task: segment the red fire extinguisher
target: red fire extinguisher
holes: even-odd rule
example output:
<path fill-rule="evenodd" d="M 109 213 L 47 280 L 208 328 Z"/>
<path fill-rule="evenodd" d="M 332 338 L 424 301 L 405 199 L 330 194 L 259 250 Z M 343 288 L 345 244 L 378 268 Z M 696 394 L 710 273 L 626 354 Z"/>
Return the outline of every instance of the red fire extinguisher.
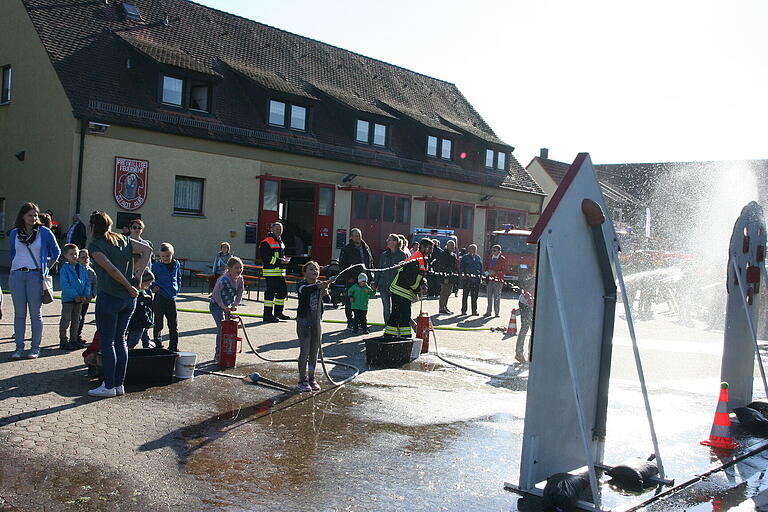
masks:
<path fill-rule="evenodd" d="M 236 364 L 238 333 L 238 322 L 227 312 L 224 319 L 221 323 L 221 329 L 219 353 L 219 362 L 218 364 L 220 368 L 234 368 Z"/>
<path fill-rule="evenodd" d="M 430 315 L 425 312 L 421 312 L 416 319 L 416 337 L 422 339 L 421 353 L 428 353 L 429 349 L 429 334 L 432 327 Z"/>

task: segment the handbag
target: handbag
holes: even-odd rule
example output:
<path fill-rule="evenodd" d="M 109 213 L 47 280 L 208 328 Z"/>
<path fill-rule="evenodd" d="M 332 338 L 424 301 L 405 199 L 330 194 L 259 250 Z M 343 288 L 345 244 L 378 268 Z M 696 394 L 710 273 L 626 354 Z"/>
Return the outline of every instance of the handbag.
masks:
<path fill-rule="evenodd" d="M 25 246 L 29 252 L 35 264 L 40 270 L 42 278 L 41 293 L 41 302 L 44 304 L 50 304 L 53 300 L 53 280 L 52 276 L 48 275 L 42 275 L 43 269 L 37 261 L 34 255 L 29 246 L 25 244 Z"/>

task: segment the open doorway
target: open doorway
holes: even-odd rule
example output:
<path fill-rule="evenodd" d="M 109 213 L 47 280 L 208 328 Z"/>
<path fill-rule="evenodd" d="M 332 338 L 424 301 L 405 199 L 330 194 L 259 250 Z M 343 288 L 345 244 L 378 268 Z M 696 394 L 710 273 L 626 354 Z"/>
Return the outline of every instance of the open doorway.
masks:
<path fill-rule="evenodd" d="M 284 226 L 283 241 L 286 247 L 286 255 L 294 258 L 307 259 L 311 253 L 314 229 L 315 184 L 288 180 L 283 180 L 281 185 L 279 205 L 279 217 Z"/>
<path fill-rule="evenodd" d="M 286 247 L 286 255 L 292 257 L 288 272 L 295 272 L 299 266 L 310 259 L 317 260 L 322 265 L 327 264 L 331 255 L 334 203 L 334 186 L 332 185 L 269 177 L 264 177 L 260 201 L 259 230 L 263 237 L 267 234 L 272 223 L 279 221 L 284 225 L 283 241 Z M 260 258 L 257 248 L 256 260 Z"/>

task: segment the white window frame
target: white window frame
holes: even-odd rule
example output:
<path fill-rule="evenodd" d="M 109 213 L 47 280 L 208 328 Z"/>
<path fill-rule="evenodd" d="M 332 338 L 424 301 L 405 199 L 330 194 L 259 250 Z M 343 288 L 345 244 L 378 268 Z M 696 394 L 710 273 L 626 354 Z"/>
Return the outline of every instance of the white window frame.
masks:
<path fill-rule="evenodd" d="M 161 90 L 161 103 L 172 106 L 176 107 L 183 108 L 185 103 L 185 79 L 175 76 L 166 74 L 161 74 L 162 79 Z M 166 100 L 165 92 L 166 88 L 165 83 L 166 79 L 175 80 L 181 82 L 181 86 L 180 101 L 178 104 Z"/>

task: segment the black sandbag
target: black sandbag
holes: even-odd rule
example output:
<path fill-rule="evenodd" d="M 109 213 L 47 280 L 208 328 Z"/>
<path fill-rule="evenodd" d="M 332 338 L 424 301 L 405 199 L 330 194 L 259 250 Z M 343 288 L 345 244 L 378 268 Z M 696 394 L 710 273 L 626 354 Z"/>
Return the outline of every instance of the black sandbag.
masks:
<path fill-rule="evenodd" d="M 582 492 L 589 486 L 589 482 L 588 478 L 582 475 L 575 475 L 567 473 L 557 473 L 548 478 L 543 493 L 542 505 L 545 512 L 554 512 L 556 511 L 569 512 L 577 510 L 577 502 Z"/>
<path fill-rule="evenodd" d="M 759 401 L 754 401 L 749 404 L 746 407 L 753 409 L 757 411 L 767 418 L 768 418 L 768 403 Z"/>
<path fill-rule="evenodd" d="M 623 488 L 633 490 L 640 490 L 652 483 L 649 479 L 658 474 L 658 464 L 653 460 L 648 460 L 637 457 L 633 457 L 624 461 L 620 464 L 615 466 L 605 473 L 614 479 L 611 483 Z M 653 459 L 654 455 L 649 458 Z"/>
<path fill-rule="evenodd" d="M 749 407 L 740 407 L 732 409 L 736 415 L 741 426 L 748 432 L 755 435 L 763 437 L 768 437 L 768 418 L 756 410 Z"/>

